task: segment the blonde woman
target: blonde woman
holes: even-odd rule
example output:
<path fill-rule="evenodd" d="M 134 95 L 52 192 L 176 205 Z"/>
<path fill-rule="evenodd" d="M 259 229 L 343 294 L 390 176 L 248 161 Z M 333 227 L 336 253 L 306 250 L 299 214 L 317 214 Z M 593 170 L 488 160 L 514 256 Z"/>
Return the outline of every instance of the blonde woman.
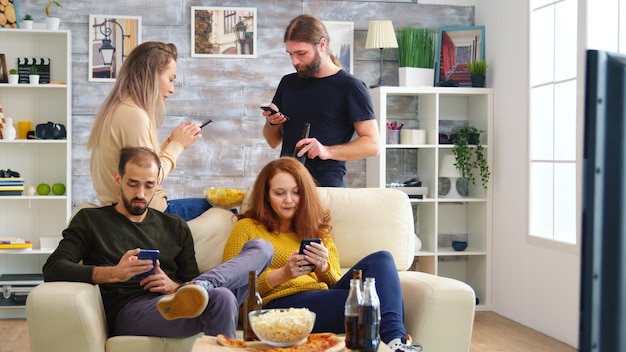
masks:
<path fill-rule="evenodd" d="M 120 194 L 113 177 L 118 166 L 120 150 L 125 147 L 147 147 L 157 153 L 161 161 L 162 167 L 161 182 L 176 166 L 176 160 L 182 152 L 201 137 L 199 124 L 186 121 L 175 128 L 164 143 L 160 143 L 157 136 L 157 129 L 162 123 L 165 116 L 165 101 L 174 91 L 174 82 L 177 72 L 177 49 L 175 44 L 152 41 L 148 41 L 136 46 L 123 63 L 113 88 L 98 111 L 87 145 L 91 153 L 90 169 L 94 188 L 99 202 L 104 206 L 119 202 Z M 193 198 L 170 201 L 165 190 L 159 188 L 149 206 L 160 211 L 177 214 L 187 221 L 194 218 L 211 207 L 204 198 Z"/>

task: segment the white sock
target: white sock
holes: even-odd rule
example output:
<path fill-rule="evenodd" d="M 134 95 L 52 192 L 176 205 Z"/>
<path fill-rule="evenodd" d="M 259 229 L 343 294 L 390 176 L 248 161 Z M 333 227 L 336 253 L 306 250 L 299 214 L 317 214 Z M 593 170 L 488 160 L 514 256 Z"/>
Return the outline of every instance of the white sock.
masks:
<path fill-rule="evenodd" d="M 397 345 L 402 345 L 403 343 L 401 339 L 399 338 L 397 338 L 390 341 L 391 342 L 386 343 L 388 347 L 392 349 Z"/>

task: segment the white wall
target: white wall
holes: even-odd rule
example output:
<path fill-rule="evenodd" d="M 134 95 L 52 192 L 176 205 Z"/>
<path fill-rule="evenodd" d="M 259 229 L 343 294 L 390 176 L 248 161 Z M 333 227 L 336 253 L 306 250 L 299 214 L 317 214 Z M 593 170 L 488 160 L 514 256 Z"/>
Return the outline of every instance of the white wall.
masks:
<path fill-rule="evenodd" d="M 494 195 L 493 292 L 493 311 L 576 347 L 578 343 L 578 323 L 580 268 L 580 254 L 560 248 L 547 248 L 540 244 L 529 242 L 527 238 L 527 208 L 528 171 L 527 167 L 528 121 L 528 0 L 419 0 L 420 4 L 475 5 L 475 25 L 486 25 L 485 44 L 486 59 L 490 65 L 487 86 L 495 88 L 495 120 Z"/>
<path fill-rule="evenodd" d="M 495 88 L 495 177 L 494 181 L 493 306 L 494 311 L 560 340 L 572 346 L 577 346 L 580 272 L 580 255 L 560 248 L 547 248 L 539 244 L 529 242 L 527 238 L 527 205 L 528 171 L 527 167 L 528 119 L 528 0 L 476 0 L 476 24 L 484 24 L 486 28 L 486 57 L 491 66 L 488 85 Z"/>

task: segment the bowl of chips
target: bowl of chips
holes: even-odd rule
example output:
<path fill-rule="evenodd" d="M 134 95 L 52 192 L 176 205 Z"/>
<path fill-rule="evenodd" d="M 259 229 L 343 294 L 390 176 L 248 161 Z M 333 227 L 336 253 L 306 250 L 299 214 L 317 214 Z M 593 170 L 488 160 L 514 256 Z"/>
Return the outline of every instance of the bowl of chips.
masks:
<path fill-rule="evenodd" d="M 279 347 L 288 347 L 305 343 L 314 326 L 316 315 L 307 308 L 285 308 L 283 309 L 265 309 L 258 311 L 251 311 L 248 316 L 251 327 L 258 338 L 263 342 L 272 346 Z"/>
<path fill-rule="evenodd" d="M 205 196 L 207 200 L 212 206 L 230 209 L 235 208 L 241 206 L 244 199 L 249 188 L 247 187 L 209 187 L 204 190 Z"/>

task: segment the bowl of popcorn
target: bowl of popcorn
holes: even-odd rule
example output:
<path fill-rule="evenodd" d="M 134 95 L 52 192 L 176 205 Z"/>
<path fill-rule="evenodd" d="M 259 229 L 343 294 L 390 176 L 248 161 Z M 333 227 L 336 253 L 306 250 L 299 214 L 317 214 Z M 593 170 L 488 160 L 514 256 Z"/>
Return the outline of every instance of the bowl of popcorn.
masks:
<path fill-rule="evenodd" d="M 244 198 L 248 190 L 248 187 L 209 187 L 204 190 L 205 196 L 207 200 L 212 206 L 230 209 L 238 207 L 242 204 Z"/>
<path fill-rule="evenodd" d="M 290 308 L 286 309 L 265 309 L 258 311 L 253 311 L 249 313 L 249 322 L 256 336 L 263 342 L 272 346 L 279 347 L 287 347 L 300 344 L 305 343 L 314 326 L 316 315 L 306 308 Z"/>

